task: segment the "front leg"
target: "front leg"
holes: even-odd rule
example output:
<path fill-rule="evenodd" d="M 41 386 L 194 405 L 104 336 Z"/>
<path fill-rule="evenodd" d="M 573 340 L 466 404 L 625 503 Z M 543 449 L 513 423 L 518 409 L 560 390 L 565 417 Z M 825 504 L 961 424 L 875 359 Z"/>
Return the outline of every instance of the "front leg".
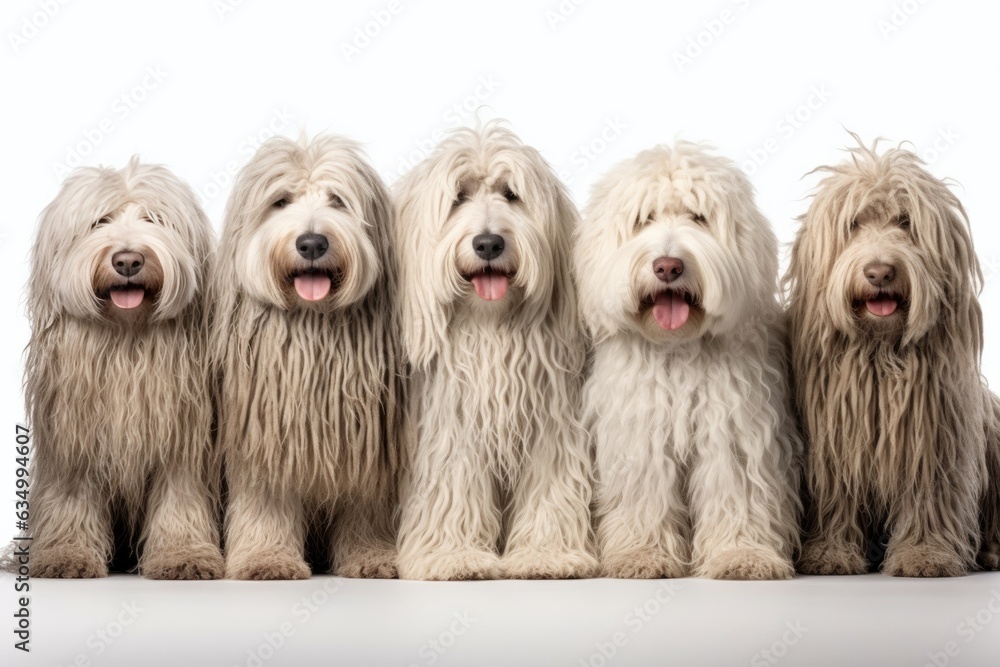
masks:
<path fill-rule="evenodd" d="M 226 519 L 226 577 L 232 579 L 258 580 L 307 579 L 312 572 L 304 559 L 304 545 L 306 530 L 303 504 L 298 495 L 290 490 L 277 490 L 237 472 L 229 477 L 229 503 Z"/>
<path fill-rule="evenodd" d="M 603 576 L 615 578 L 672 578 L 685 576 L 689 573 L 690 549 L 689 524 L 686 503 L 683 494 L 683 471 L 674 459 L 665 452 L 662 443 L 656 442 L 652 433 L 626 433 L 618 426 L 609 431 L 598 426 L 595 436 L 597 478 L 594 509 L 597 522 L 597 537 Z"/>
<path fill-rule="evenodd" d="M 85 471 L 78 470 L 66 475 L 51 475 L 44 467 L 46 461 L 40 464 L 34 480 L 34 486 L 29 497 L 31 504 L 30 524 L 34 539 L 31 546 L 31 575 L 40 578 L 95 578 L 107 576 L 109 560 L 112 552 L 112 528 L 109 501 Z"/>
<path fill-rule="evenodd" d="M 401 521 L 398 539 L 398 571 L 400 579 L 445 580 L 498 578 L 500 571 L 497 544 L 501 529 L 500 509 L 495 481 L 478 444 L 466 440 L 457 419 L 441 419 L 439 428 L 430 433 L 422 433 L 410 455 L 410 464 L 405 472 L 401 489 Z"/>
<path fill-rule="evenodd" d="M 867 573 L 869 569 L 865 548 L 865 535 L 859 524 L 860 508 L 858 502 L 858 492 L 847 485 L 836 472 L 829 470 L 815 459 L 809 463 L 812 468 L 809 477 L 809 505 L 807 513 L 807 526 L 810 535 L 805 542 L 799 559 L 798 568 L 803 574 L 824 575 L 850 575 Z"/>
<path fill-rule="evenodd" d="M 901 490 L 900 494 L 892 500 L 893 506 L 889 521 L 891 533 L 882 569 L 886 575 L 908 577 L 957 577 L 974 568 L 980 535 L 979 514 L 980 491 L 977 485 L 971 483 L 976 474 L 976 467 L 970 459 L 964 469 L 959 467 L 941 475 L 940 479 L 932 483 L 916 481 Z"/>
<path fill-rule="evenodd" d="M 225 566 L 219 547 L 219 534 L 217 523 L 216 501 L 207 484 L 197 473 L 176 464 L 161 467 L 156 473 L 148 502 L 148 518 L 144 529 L 142 553 L 139 564 L 139 571 L 143 576 L 153 579 L 217 579 L 224 576 Z"/>
<path fill-rule="evenodd" d="M 689 479 L 689 494 L 694 523 L 693 558 L 697 576 L 719 579 L 760 580 L 792 578 L 795 573 L 792 556 L 798 545 L 799 533 L 798 476 L 795 472 L 791 438 L 770 417 L 774 412 L 756 408 L 751 400 L 745 399 L 725 414 L 704 414 L 703 419 L 716 427 L 706 427 L 697 438 L 697 453 Z"/>
<path fill-rule="evenodd" d="M 590 464 L 584 432 L 571 421 L 565 423 L 549 418 L 543 423 L 526 459 L 527 464 L 516 483 L 513 494 L 511 526 L 502 563 L 505 575 L 512 578 L 538 579 L 590 577 L 596 571 L 597 561 L 592 552 L 589 505 L 591 494 Z"/>
<path fill-rule="evenodd" d="M 345 504 L 338 513 L 333 525 L 332 554 L 333 572 L 340 576 L 356 578 L 395 578 L 397 574 L 397 555 L 393 516 L 393 503 L 386 497 L 367 500 L 361 499 Z"/>

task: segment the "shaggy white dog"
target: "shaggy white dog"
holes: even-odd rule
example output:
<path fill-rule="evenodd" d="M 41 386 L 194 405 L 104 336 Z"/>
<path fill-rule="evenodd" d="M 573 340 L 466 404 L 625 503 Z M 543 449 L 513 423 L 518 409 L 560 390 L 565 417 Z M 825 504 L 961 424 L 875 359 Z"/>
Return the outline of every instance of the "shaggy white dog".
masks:
<path fill-rule="evenodd" d="M 578 421 L 579 394 L 585 349 L 570 272 L 569 246 L 576 213 L 563 188 L 541 156 L 502 125 L 493 121 L 480 130 L 458 129 L 398 184 L 394 239 L 400 255 L 400 308 L 405 347 L 413 372 L 408 414 L 406 466 L 401 491 L 399 575 L 408 579 L 435 579 L 581 577 L 592 574 L 596 561 L 589 551 L 590 468 L 584 433 Z"/>
<path fill-rule="evenodd" d="M 43 212 L 33 250 L 28 302 L 32 331 L 26 367 L 26 396 L 34 443 L 30 498 L 33 577 L 105 577 L 113 548 L 113 525 L 119 520 L 138 536 L 139 570 L 146 577 L 167 579 L 218 578 L 224 573 L 216 529 L 217 463 L 211 448 L 211 410 L 204 352 L 203 271 L 212 246 L 211 228 L 191 189 L 163 167 L 143 164 L 134 157 L 124 169 L 82 168 L 70 175 L 54 201 Z"/>
<path fill-rule="evenodd" d="M 226 519 L 227 577 L 241 579 L 292 579 L 308 577 L 311 571 L 305 560 L 305 540 L 310 530 L 329 546 L 334 571 L 341 576 L 393 577 L 396 570 L 392 520 L 397 462 L 396 426 L 401 406 L 401 363 L 389 299 L 395 292 L 395 271 L 388 240 L 391 207 L 387 190 L 356 144 L 334 136 L 319 136 L 310 142 L 276 138 L 265 142 L 239 175 L 227 206 L 222 240 L 212 279 L 214 308 L 212 361 L 221 378 L 217 394 L 220 444 L 224 455 L 228 495 Z"/>
<path fill-rule="evenodd" d="M 982 313 L 976 296 L 983 282 L 966 213 L 946 184 L 930 175 L 914 153 L 897 147 L 880 154 L 858 141 L 846 163 L 819 169 L 826 173 L 795 240 L 789 272 L 791 332 L 798 399 L 808 439 L 809 538 L 802 551 L 801 570 L 816 574 L 855 574 L 869 570 L 864 547 L 882 523 L 890 534 L 882 570 L 894 576 L 957 576 L 976 566 L 977 550 L 981 566 L 996 569 L 1000 561 L 1000 401 L 985 388 L 979 368 L 983 340 Z"/>
<path fill-rule="evenodd" d="M 792 556 L 798 545 L 800 441 L 791 417 L 781 310 L 776 300 L 777 242 L 769 224 L 755 206 L 751 185 L 733 163 L 695 144 L 680 141 L 676 146 L 650 149 L 617 166 L 595 185 L 575 246 L 574 261 L 582 309 L 594 341 L 593 368 L 585 389 L 585 417 L 591 430 L 596 459 L 595 511 L 601 562 L 605 576 L 628 578 L 681 577 L 690 573 L 711 578 L 766 579 L 793 577 Z"/>

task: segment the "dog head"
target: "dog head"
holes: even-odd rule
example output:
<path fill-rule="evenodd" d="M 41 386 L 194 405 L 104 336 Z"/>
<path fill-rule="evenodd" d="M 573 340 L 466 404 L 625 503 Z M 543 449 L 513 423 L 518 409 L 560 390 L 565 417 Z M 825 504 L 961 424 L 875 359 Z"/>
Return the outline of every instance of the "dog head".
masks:
<path fill-rule="evenodd" d="M 695 339 L 706 334 L 721 334 L 739 326 L 759 305 L 774 298 L 777 263 L 777 241 L 767 221 L 755 206 L 751 184 L 735 164 L 700 145 L 681 141 L 674 147 L 662 146 L 647 150 L 613 168 L 594 186 L 578 236 L 574 259 L 582 310 L 593 335 L 598 339 L 626 331 L 638 333 L 653 343 Z"/>
<path fill-rule="evenodd" d="M 929 174 L 916 154 L 898 147 L 880 154 L 858 141 L 858 146 L 850 149 L 851 160 L 836 166 L 817 169 L 825 174 L 794 242 L 789 277 L 793 308 L 808 308 L 811 318 L 830 323 L 835 330 L 852 337 L 875 337 L 907 343 L 926 335 L 946 313 L 966 312 L 982 280 L 972 244 L 968 219 L 961 204 L 944 183 Z"/>
<path fill-rule="evenodd" d="M 221 280 L 234 282 L 236 290 L 263 304 L 287 310 L 313 309 L 327 312 L 347 307 L 363 300 L 381 276 L 383 261 L 378 248 L 384 248 L 389 210 L 388 196 L 383 183 L 356 144 L 340 137 L 320 136 L 312 140 L 296 142 L 279 136 L 265 142 L 239 174 L 227 205 L 221 249 L 232 275 L 219 276 Z"/>
<path fill-rule="evenodd" d="M 42 214 L 32 254 L 32 272 L 29 301 L 33 318 L 47 319 L 63 315 L 137 327 L 178 317 L 195 299 L 203 282 L 203 268 L 211 247 L 211 228 L 191 189 L 163 166 L 144 164 L 134 157 L 123 169 L 88 167 L 77 169 L 65 180 L 57 197 Z"/>
<path fill-rule="evenodd" d="M 397 245 L 400 249 L 405 333 L 414 358 L 428 358 L 452 317 L 458 314 L 472 315 L 485 324 L 514 319 L 526 323 L 542 319 L 554 312 L 575 318 L 575 301 L 571 296 L 568 272 L 568 244 L 576 214 L 560 182 L 537 151 L 523 144 L 508 128 L 494 121 L 479 129 L 457 129 L 439 145 L 433 154 L 401 179 L 396 193 Z"/>

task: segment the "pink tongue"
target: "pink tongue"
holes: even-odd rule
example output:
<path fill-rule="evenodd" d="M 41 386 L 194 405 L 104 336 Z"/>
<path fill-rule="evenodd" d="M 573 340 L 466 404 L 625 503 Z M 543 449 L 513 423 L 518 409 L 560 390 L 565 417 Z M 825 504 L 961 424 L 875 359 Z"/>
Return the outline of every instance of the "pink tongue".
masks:
<path fill-rule="evenodd" d="M 331 286 L 331 280 L 327 275 L 321 274 L 304 274 L 295 277 L 294 282 L 295 288 L 299 296 L 303 299 L 309 301 L 317 301 L 323 299 L 329 293 Z"/>
<path fill-rule="evenodd" d="M 498 300 L 504 297 L 507 291 L 509 283 L 508 277 L 502 274 L 494 273 L 481 273 L 473 276 L 472 281 L 478 296 L 483 300 L 492 301 Z"/>
<path fill-rule="evenodd" d="M 867 309 L 873 314 L 877 316 L 884 317 L 891 315 L 896 311 L 898 305 L 896 300 L 891 298 L 879 298 L 875 299 L 869 300 L 866 303 Z"/>
<path fill-rule="evenodd" d="M 673 331 L 682 327 L 688 321 L 690 307 L 680 294 L 672 293 L 661 293 L 655 298 L 653 309 L 653 315 L 659 325 L 665 330 Z"/>
<path fill-rule="evenodd" d="M 144 289 L 140 288 L 129 288 L 125 289 L 116 289 L 110 291 L 110 297 L 115 306 L 122 309 L 132 309 L 137 307 L 142 303 L 145 293 Z"/>

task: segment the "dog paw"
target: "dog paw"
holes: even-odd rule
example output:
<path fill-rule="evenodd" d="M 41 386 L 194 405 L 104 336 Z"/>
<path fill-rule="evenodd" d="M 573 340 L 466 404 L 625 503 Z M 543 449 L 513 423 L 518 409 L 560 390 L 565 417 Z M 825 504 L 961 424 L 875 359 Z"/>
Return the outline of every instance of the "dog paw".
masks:
<path fill-rule="evenodd" d="M 882 569 L 883 573 L 890 576 L 903 577 L 954 577 L 963 576 L 967 570 L 965 562 L 953 551 L 942 547 L 923 545 L 900 545 L 889 548 Z"/>
<path fill-rule="evenodd" d="M 519 549 L 508 553 L 501 559 L 504 576 L 513 579 L 566 579 L 591 577 L 597 569 L 597 559 L 585 551 L 550 551 L 527 549 Z"/>
<path fill-rule="evenodd" d="M 425 580 L 483 580 L 501 578 L 501 561 L 497 554 L 489 551 L 472 549 L 446 553 L 434 553 L 409 562 L 399 561 L 399 575 L 400 579 Z"/>
<path fill-rule="evenodd" d="M 293 580 L 308 579 L 311 575 L 310 568 L 301 556 L 284 552 L 271 552 L 267 553 L 258 553 L 241 556 L 238 560 L 227 563 L 226 572 L 226 578 L 240 580 Z"/>
<path fill-rule="evenodd" d="M 795 570 L 791 560 L 776 553 L 772 550 L 758 547 L 740 547 L 725 550 L 706 559 L 696 573 L 701 577 L 725 580 L 773 580 L 790 579 L 794 577 Z"/>
<path fill-rule="evenodd" d="M 639 579 L 680 578 L 688 575 L 689 569 L 687 563 L 655 549 L 629 551 L 624 553 L 606 554 L 602 556 L 600 569 L 603 577 L 623 579 Z"/>
<path fill-rule="evenodd" d="M 978 562 L 981 567 L 986 570 L 996 570 L 1000 569 L 1000 544 L 984 544 L 982 547 L 978 556 Z"/>
<path fill-rule="evenodd" d="M 805 543 L 798 564 L 799 571 L 804 574 L 817 575 L 854 575 L 867 573 L 869 569 L 868 562 L 860 547 L 846 542 L 837 542 L 821 540 L 813 540 Z"/>
<path fill-rule="evenodd" d="M 225 562 L 218 547 L 211 544 L 201 544 L 177 548 L 164 549 L 145 556 L 139 566 L 140 573 L 148 579 L 167 580 L 210 580 L 223 578 L 225 571 Z"/>
<path fill-rule="evenodd" d="M 47 548 L 32 556 L 30 562 L 30 575 L 37 578 L 102 578 L 108 576 L 108 566 L 104 558 L 96 553 L 89 552 L 77 546 L 58 546 Z"/>
<path fill-rule="evenodd" d="M 398 577 L 397 564 L 397 551 L 393 548 L 367 548 L 353 550 L 343 556 L 334 569 L 334 575 L 352 578 L 381 579 L 392 579 Z"/>

